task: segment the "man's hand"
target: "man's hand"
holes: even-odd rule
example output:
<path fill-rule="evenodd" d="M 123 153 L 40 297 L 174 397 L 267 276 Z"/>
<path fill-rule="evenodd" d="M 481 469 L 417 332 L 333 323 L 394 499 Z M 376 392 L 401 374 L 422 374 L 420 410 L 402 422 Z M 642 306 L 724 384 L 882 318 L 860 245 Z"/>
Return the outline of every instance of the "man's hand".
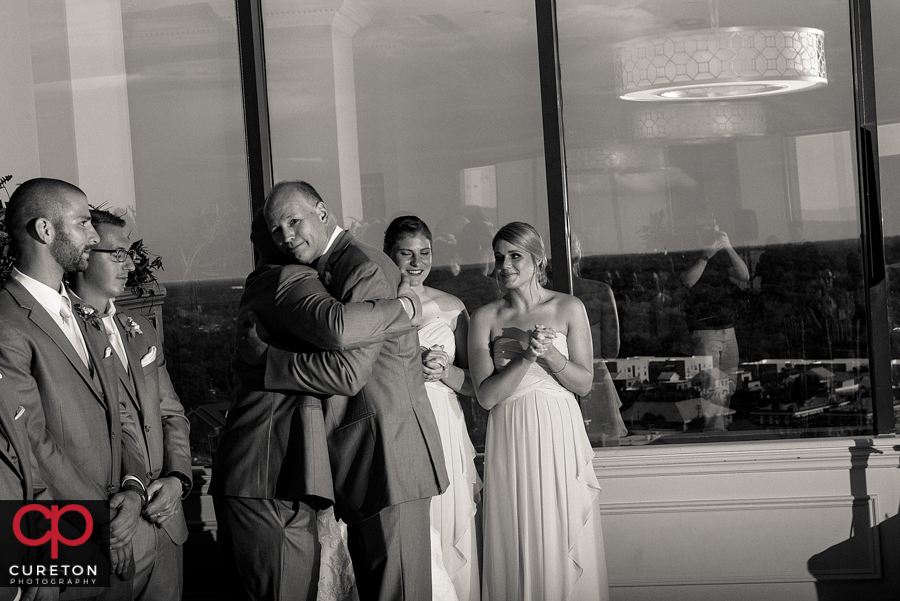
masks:
<path fill-rule="evenodd" d="M 131 489 L 115 493 L 108 501 L 108 506 L 112 509 L 116 509 L 117 513 L 109 525 L 110 531 L 110 549 L 119 549 L 130 544 L 140 520 L 141 502 L 140 494 Z"/>
<path fill-rule="evenodd" d="M 268 334 L 253 311 L 247 313 L 247 318 L 238 325 L 235 335 L 235 359 L 248 365 L 258 366 L 265 364 L 265 356 L 269 346 L 267 342 Z"/>
<path fill-rule="evenodd" d="M 145 519 L 156 524 L 161 525 L 171 518 L 176 512 L 181 499 L 182 489 L 182 482 L 177 477 L 165 477 L 152 481 L 148 487 L 149 504 L 143 515 Z"/>
<path fill-rule="evenodd" d="M 413 325 L 419 327 L 422 322 L 422 310 L 421 301 L 416 293 L 412 289 L 409 283 L 409 279 L 407 275 L 401 273 L 401 282 L 398 288 L 398 295 Z"/>
<path fill-rule="evenodd" d="M 110 572 L 124 576 L 126 579 L 134 574 L 134 569 L 133 550 L 132 543 L 129 542 L 121 548 L 110 549 Z"/>
<path fill-rule="evenodd" d="M 21 601 L 57 601 L 59 598 L 59 587 L 31 587 L 26 590 L 21 598 Z"/>

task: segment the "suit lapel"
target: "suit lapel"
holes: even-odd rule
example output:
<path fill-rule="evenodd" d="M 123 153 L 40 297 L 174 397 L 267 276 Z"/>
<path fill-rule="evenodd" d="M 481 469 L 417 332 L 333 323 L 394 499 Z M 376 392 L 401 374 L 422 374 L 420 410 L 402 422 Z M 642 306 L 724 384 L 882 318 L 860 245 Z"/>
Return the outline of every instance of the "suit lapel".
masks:
<path fill-rule="evenodd" d="M 163 435 L 155 425 L 153 432 L 148 435 L 144 427 L 147 423 L 153 425 L 161 423 L 159 398 L 152 398 L 143 371 L 141 363 L 142 354 L 148 351 L 147 345 L 144 341 L 144 333 L 129 338 L 126 332 L 125 314 L 117 312 L 115 321 L 122 339 L 130 369 L 131 378 L 136 394 L 134 401 L 138 413 L 137 420 L 140 425 L 147 453 L 147 460 L 153 472 L 163 466 L 157 464 L 154 458 L 162 455 L 163 451 L 157 437 Z"/>
<path fill-rule="evenodd" d="M 59 326 L 48 313 L 20 283 L 11 278 L 6 285 L 10 293 L 16 300 L 22 308 L 28 311 L 29 318 L 32 322 L 49 336 L 65 355 L 71 364 L 100 401 L 100 395 L 97 389 L 88 369 L 69 340 Z M 75 318 L 76 322 L 85 334 L 81 318 Z M 86 346 L 90 347 L 85 337 Z"/>
<path fill-rule="evenodd" d="M 121 312 L 117 312 L 114 320 L 122 341 L 130 371 L 127 374 L 123 368 L 120 372 L 125 375 L 126 384 L 131 388 L 130 392 L 136 396 L 136 404 L 142 413 L 144 412 L 143 401 L 146 397 L 146 384 L 143 375 L 140 352 L 134 338 L 130 338 L 127 334 L 124 321 L 125 317 Z"/>
<path fill-rule="evenodd" d="M 139 409 L 139 406 L 135 384 L 131 375 L 125 369 L 121 362 L 117 357 L 114 363 L 119 382 L 120 381 L 138 409 Z"/>
<path fill-rule="evenodd" d="M 331 246 L 319 259 L 317 263 L 317 270 L 325 286 L 330 290 L 331 278 L 335 262 L 339 259 L 343 251 L 354 239 L 348 230 L 343 230 Z"/>

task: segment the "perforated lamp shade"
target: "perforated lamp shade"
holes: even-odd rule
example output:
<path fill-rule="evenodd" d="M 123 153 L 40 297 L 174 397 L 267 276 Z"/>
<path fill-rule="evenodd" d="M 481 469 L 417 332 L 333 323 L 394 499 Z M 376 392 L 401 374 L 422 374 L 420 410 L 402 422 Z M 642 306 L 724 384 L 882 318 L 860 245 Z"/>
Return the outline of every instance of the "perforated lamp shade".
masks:
<path fill-rule="evenodd" d="M 717 100 L 753 97 L 804 90 L 827 85 L 827 76 L 824 49 L 824 34 L 821 30 L 803 27 L 770 28 L 730 27 L 674 32 L 629 40 L 615 45 L 615 65 L 617 92 L 622 99 L 641 101 Z"/>

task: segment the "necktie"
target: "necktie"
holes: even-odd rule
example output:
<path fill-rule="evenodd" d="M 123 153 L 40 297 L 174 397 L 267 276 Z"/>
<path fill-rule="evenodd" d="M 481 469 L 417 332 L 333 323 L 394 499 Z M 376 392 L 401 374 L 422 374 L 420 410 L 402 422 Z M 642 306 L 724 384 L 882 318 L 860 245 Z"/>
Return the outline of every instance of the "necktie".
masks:
<path fill-rule="evenodd" d="M 123 344 L 120 336 L 114 322 L 114 313 L 102 319 L 102 320 L 110 345 L 114 350 L 119 358 L 126 372 L 128 372 L 128 365 Z"/>
<path fill-rule="evenodd" d="M 65 334 L 83 362 L 85 366 L 89 368 L 89 364 L 88 355 L 73 315 L 70 300 L 65 296 L 61 296 L 60 308 L 59 312 L 63 323 L 63 330 Z"/>

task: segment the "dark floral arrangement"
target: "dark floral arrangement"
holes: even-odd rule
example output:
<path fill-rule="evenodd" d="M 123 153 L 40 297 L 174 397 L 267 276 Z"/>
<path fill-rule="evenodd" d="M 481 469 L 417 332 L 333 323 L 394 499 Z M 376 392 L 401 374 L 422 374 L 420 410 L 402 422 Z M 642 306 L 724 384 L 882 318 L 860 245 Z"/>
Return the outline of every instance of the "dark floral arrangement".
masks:
<path fill-rule="evenodd" d="M 143 239 L 133 242 L 129 250 L 135 265 L 135 269 L 129 276 L 126 287 L 138 297 L 155 294 L 155 289 L 159 288 L 155 272 L 164 269 L 161 257 L 151 252 L 143 243 Z M 12 179 L 12 175 L 0 176 L 0 187 L 6 195 L 6 200 L 0 194 L 0 284 L 6 281 L 10 276 L 15 259 L 14 251 L 6 228 L 5 219 L 6 205 L 11 196 L 7 185 Z"/>
<path fill-rule="evenodd" d="M 0 284 L 6 281 L 10 275 L 14 261 L 14 256 L 10 237 L 6 229 L 5 220 L 6 204 L 10 197 L 7 184 L 12 179 L 12 175 L 0 176 L 0 185 L 7 197 L 5 201 L 0 195 Z"/>
<path fill-rule="evenodd" d="M 141 297 L 145 294 L 154 295 L 159 286 L 154 272 L 164 269 L 161 257 L 149 251 L 141 239 L 131 244 L 130 251 L 135 267 L 134 271 L 130 273 L 126 285 L 136 296 Z"/>

